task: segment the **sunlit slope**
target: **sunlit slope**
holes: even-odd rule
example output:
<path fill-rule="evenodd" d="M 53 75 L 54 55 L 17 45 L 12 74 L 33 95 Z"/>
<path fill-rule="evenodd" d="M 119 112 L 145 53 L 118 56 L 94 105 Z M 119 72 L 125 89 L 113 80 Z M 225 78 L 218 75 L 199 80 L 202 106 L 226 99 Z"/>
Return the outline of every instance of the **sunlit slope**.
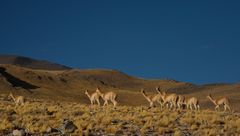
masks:
<path fill-rule="evenodd" d="M 230 101 L 233 106 L 235 110 L 239 110 L 237 105 L 240 101 L 240 84 L 217 84 L 205 85 L 199 86 L 188 83 L 180 82 L 172 80 L 147 80 L 134 77 L 130 76 L 118 71 L 112 70 L 102 70 L 98 69 L 94 70 L 81 70 L 77 69 L 61 70 L 38 70 L 20 67 L 18 66 L 2 64 L 0 67 L 0 91 L 3 93 L 7 93 L 11 90 L 17 94 L 22 94 L 31 97 L 51 99 L 71 101 L 74 101 L 82 103 L 89 103 L 89 101 L 83 92 L 87 89 L 90 93 L 94 91 L 97 87 L 101 88 L 103 92 L 112 90 L 118 93 L 118 98 L 119 104 L 126 105 L 148 105 L 147 101 L 144 98 L 140 92 L 142 88 L 146 89 L 146 94 L 153 94 L 158 92 L 154 88 L 158 86 L 167 92 L 172 92 L 185 95 L 187 97 L 193 96 L 197 97 L 200 101 L 201 107 L 206 108 L 213 108 L 213 104 L 209 102 L 206 96 L 210 93 L 217 98 L 224 96 L 230 97 Z"/>

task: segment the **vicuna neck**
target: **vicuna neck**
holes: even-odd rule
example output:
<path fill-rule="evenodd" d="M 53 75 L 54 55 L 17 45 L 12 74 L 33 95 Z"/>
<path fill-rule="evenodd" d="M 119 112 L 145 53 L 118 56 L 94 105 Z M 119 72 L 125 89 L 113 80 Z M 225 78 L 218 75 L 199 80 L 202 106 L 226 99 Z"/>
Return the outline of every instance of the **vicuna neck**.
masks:
<path fill-rule="evenodd" d="M 90 100 L 90 96 L 88 92 L 86 92 L 86 94 L 89 98 Z"/>
<path fill-rule="evenodd" d="M 15 102 L 16 101 L 14 96 L 13 95 L 13 94 L 10 95 L 11 97 L 14 101 Z"/>
<path fill-rule="evenodd" d="M 212 97 L 212 96 L 207 97 L 211 100 L 209 101 L 211 101 L 215 104 L 217 103 L 215 101 Z"/>

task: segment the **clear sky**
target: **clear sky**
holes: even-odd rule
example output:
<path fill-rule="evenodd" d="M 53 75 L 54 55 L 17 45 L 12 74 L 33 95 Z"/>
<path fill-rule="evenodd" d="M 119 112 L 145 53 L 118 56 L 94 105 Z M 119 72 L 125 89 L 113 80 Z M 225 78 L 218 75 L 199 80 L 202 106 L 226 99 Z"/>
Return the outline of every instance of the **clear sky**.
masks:
<path fill-rule="evenodd" d="M 240 81 L 240 1 L 207 0 L 193 1 L 168 0 L 164 2 L 159 0 L 153 1 L 139 0 L 133 1 L 129 0 L 125 1 L 121 0 L 117 1 L 113 0 L 106 1 L 100 0 L 73 1 L 47 0 L 31 0 L 27 1 L 21 0 L 0 0 L 0 54 L 10 54 L 26 56 L 38 59 L 48 60 L 77 68 L 103 68 L 119 70 L 131 75 L 146 78 L 167 78 L 200 84 L 219 82 L 235 83 Z"/>

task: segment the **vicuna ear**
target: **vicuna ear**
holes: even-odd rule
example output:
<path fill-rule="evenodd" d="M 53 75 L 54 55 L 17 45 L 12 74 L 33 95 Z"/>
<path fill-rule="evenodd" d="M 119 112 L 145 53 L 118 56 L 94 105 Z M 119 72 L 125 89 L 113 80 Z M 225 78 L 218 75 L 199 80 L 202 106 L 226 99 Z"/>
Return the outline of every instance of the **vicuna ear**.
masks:
<path fill-rule="evenodd" d="M 13 96 L 13 93 L 11 92 L 10 91 L 9 96 Z"/>
<path fill-rule="evenodd" d="M 156 87 L 156 91 L 161 94 L 161 89 L 158 87 Z"/>

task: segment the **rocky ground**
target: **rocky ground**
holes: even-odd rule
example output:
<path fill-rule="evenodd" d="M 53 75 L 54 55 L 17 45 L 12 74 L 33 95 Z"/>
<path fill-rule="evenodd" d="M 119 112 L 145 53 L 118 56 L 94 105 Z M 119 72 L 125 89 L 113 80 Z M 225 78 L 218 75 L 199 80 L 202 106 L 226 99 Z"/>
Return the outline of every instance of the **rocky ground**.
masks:
<path fill-rule="evenodd" d="M 0 99 L 0 116 L 1 120 L 0 127 L 0 135 L 17 135 L 21 136 L 28 135 L 44 135 L 48 136 L 57 135 L 117 135 L 121 136 L 124 135 L 145 135 L 184 136 L 221 135 L 240 135 L 240 116 L 236 113 L 227 113 L 204 110 L 199 112 L 195 111 L 159 109 L 159 107 L 151 108 L 143 106 L 120 106 L 114 109 L 112 106 L 104 107 L 93 106 L 70 102 L 64 102 L 40 100 L 27 101 L 24 106 L 16 107 L 13 102 L 5 99 Z"/>

